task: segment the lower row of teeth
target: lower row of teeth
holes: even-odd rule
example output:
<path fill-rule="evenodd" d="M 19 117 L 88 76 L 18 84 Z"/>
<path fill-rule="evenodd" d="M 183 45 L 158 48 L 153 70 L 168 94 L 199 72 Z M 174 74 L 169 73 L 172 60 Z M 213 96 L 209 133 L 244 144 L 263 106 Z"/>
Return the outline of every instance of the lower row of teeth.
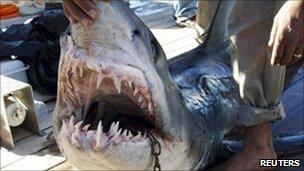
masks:
<path fill-rule="evenodd" d="M 144 133 L 144 134 L 139 131 L 137 135 L 133 135 L 130 131 L 119 129 L 119 121 L 115 123 L 115 122 L 112 123 L 108 132 L 106 133 L 102 132 L 103 128 L 102 123 L 100 120 L 98 124 L 97 130 L 88 130 L 90 126 L 89 124 L 82 127 L 83 121 L 81 121 L 74 125 L 75 121 L 74 115 L 73 117 L 72 115 L 69 121 L 67 121 L 63 120 L 63 126 L 66 131 L 67 129 L 68 137 L 68 138 L 72 144 L 79 148 L 91 148 L 95 150 L 100 150 L 108 145 L 113 144 L 111 143 L 117 144 L 123 142 L 138 142 L 142 141 L 146 139 L 146 133 Z"/>

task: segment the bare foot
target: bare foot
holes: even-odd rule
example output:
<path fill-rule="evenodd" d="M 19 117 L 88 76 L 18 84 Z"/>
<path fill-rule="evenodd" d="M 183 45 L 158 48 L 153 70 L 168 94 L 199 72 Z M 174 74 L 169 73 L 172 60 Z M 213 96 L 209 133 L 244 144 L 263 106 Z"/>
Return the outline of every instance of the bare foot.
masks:
<path fill-rule="evenodd" d="M 245 143 L 245 147 L 242 151 L 235 155 L 222 164 L 210 169 L 212 171 L 237 171 L 258 170 L 275 170 L 275 168 L 268 168 L 264 167 L 264 168 L 260 167 L 260 159 L 277 159 L 277 156 L 273 148 L 272 142 L 271 123 L 266 123 L 268 124 L 263 124 L 247 128 L 246 133 Z"/>

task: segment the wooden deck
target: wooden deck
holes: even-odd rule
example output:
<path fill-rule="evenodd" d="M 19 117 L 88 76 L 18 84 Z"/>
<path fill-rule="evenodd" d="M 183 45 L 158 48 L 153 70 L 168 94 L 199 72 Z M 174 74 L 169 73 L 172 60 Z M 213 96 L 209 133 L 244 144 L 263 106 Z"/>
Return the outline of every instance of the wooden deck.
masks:
<path fill-rule="evenodd" d="M 72 170 L 77 169 L 67 162 L 64 156 L 59 151 L 56 145 L 52 132 L 52 115 L 55 103 L 55 98 L 50 98 L 38 97 L 38 94 L 35 97 L 43 100 L 47 104 L 48 108 L 49 118 L 46 119 L 43 124 L 43 128 L 44 136 L 39 136 L 21 128 L 17 128 L 13 129 L 13 133 L 15 142 L 15 148 L 11 150 L 1 147 L 1 154 L 0 158 L 1 162 L 1 170 Z M 149 2 L 137 3 L 131 2 L 131 7 L 147 25 L 152 31 L 155 36 L 162 46 L 168 58 L 170 58 L 194 48 L 198 45 L 195 39 L 196 33 L 194 29 L 188 28 L 180 28 L 176 26 L 174 21 L 172 4 L 169 2 L 162 1 L 158 2 Z"/>

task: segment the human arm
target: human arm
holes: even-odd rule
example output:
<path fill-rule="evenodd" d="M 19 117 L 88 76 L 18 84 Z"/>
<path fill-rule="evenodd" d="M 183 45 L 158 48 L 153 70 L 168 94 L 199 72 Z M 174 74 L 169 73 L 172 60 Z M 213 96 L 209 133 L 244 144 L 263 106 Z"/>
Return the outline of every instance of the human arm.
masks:
<path fill-rule="evenodd" d="M 92 24 L 94 20 L 98 18 L 100 11 L 99 9 L 94 2 L 95 1 L 89 0 L 62 0 L 62 5 L 65 13 L 67 17 L 70 21 L 72 23 L 80 23 L 85 26 L 88 26 Z"/>
<path fill-rule="evenodd" d="M 304 44 L 304 0 L 289 0 L 283 5 L 275 17 L 269 41 L 268 46 L 272 47 L 272 51 L 271 62 L 272 65 L 286 65 L 294 63 L 298 61 L 303 54 Z"/>

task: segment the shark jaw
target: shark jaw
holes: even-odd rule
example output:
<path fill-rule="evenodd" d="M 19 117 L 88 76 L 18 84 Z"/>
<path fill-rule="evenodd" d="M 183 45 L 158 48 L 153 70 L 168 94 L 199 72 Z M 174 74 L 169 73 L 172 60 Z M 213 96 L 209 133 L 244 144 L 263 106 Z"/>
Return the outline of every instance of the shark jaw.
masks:
<path fill-rule="evenodd" d="M 73 45 L 72 37 L 68 37 L 69 48 L 63 56 L 62 65 L 59 81 L 62 98 L 61 100 L 66 104 L 65 111 L 67 115 L 62 118 L 62 129 L 65 133 L 71 144 L 75 145 L 78 149 L 86 149 L 101 150 L 112 143 L 117 144 L 123 142 L 137 143 L 148 140 L 146 134 L 148 131 L 161 136 L 161 131 L 157 129 L 158 123 L 155 118 L 156 114 L 156 109 L 149 90 L 148 84 L 144 75 L 139 69 L 128 66 L 119 65 L 109 62 L 99 62 L 98 66 L 94 68 L 90 68 L 86 65 L 82 50 Z M 77 112 L 72 109 L 82 109 Z"/>
<path fill-rule="evenodd" d="M 85 168 L 98 169 L 102 168 L 107 169 L 116 169 L 122 166 L 127 168 L 140 169 L 130 164 L 128 164 L 126 156 L 132 156 L 133 160 L 146 159 L 140 166 L 141 169 L 150 167 L 152 161 L 150 140 L 147 136 L 147 132 L 152 133 L 159 141 L 163 142 L 164 133 L 160 129 L 159 122 L 156 118 L 158 110 L 153 99 L 144 73 L 138 68 L 125 65 L 120 65 L 101 60 L 98 64 L 93 66 L 87 63 L 87 55 L 85 50 L 76 46 L 71 36 L 67 36 L 67 49 L 62 55 L 60 67 L 59 82 L 59 98 L 57 102 L 60 109 L 57 109 L 57 114 L 61 123 L 58 133 L 58 138 L 61 144 L 61 149 L 71 161 L 76 161 L 79 159 L 73 159 L 75 153 L 92 156 L 92 158 L 97 160 L 104 159 L 101 163 L 85 166 L 88 162 L 72 162 L 75 163 L 82 163 L 80 168 Z M 115 165 L 110 161 L 106 161 L 113 159 L 110 154 L 121 154 L 121 159 L 117 160 Z M 134 153 L 138 149 L 138 154 Z M 105 155 L 109 152 L 109 156 Z"/>

